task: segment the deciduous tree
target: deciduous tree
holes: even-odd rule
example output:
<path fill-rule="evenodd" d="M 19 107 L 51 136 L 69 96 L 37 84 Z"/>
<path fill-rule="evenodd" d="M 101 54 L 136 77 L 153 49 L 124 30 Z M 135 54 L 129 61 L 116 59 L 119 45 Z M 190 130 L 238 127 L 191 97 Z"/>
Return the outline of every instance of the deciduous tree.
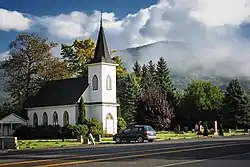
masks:
<path fill-rule="evenodd" d="M 94 56 L 95 46 L 95 41 L 90 38 L 88 38 L 84 40 L 75 40 L 72 45 L 68 45 L 64 44 L 61 45 L 61 55 L 62 55 L 64 60 L 67 64 L 68 65 L 68 69 L 71 73 L 72 75 L 81 76 L 86 76 L 87 74 L 87 70 L 86 63 L 90 61 Z"/>
<path fill-rule="evenodd" d="M 171 121 L 174 117 L 173 110 L 167 100 L 167 96 L 163 93 L 156 87 L 152 86 L 151 89 L 146 90 L 141 96 L 138 101 L 137 104 L 137 110 L 136 119 L 139 124 L 146 124 L 150 125 L 157 130 L 167 130 L 170 125 Z"/>
<path fill-rule="evenodd" d="M 208 114 L 210 113 L 204 113 L 204 111 L 212 113 L 212 111 L 214 111 L 221 108 L 223 103 L 224 94 L 223 93 L 218 87 L 213 85 L 209 82 L 200 80 L 193 80 L 189 85 L 185 93 L 183 101 L 183 110 L 187 110 L 183 112 L 183 114 L 188 115 L 195 119 L 198 121 L 197 119 L 207 119 L 205 118 L 197 118 L 197 116 L 205 116 L 205 115 L 210 117 L 213 119 L 217 116 L 213 115 Z"/>
<path fill-rule="evenodd" d="M 68 77 L 66 66 L 63 62 L 60 62 L 58 58 L 53 57 L 51 51 L 58 45 L 55 43 L 50 41 L 46 38 L 40 36 L 34 33 L 23 33 L 18 35 L 15 40 L 10 43 L 9 47 L 10 53 L 9 51 L 10 56 L 8 60 L 5 62 L 4 67 L 8 76 L 7 86 L 7 90 L 10 94 L 14 104 L 22 104 L 26 100 L 28 96 L 35 94 L 46 81 L 54 79 L 60 79 Z"/>

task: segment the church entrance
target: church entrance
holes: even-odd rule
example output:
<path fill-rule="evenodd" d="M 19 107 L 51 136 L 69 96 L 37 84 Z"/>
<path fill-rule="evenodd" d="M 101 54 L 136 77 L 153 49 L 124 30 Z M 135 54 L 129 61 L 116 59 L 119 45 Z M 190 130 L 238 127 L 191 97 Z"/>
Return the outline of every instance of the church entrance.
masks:
<path fill-rule="evenodd" d="M 114 123 L 113 116 L 109 113 L 106 117 L 106 128 L 107 134 L 114 134 Z"/>

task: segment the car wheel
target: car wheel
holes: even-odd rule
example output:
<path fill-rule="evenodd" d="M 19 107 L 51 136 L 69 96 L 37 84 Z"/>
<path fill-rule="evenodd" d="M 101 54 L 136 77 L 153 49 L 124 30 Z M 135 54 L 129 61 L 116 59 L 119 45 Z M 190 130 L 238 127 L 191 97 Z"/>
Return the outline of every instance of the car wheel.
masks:
<path fill-rule="evenodd" d="M 149 139 L 148 142 L 153 142 L 153 139 Z"/>
<path fill-rule="evenodd" d="M 116 137 L 115 140 L 117 144 L 121 143 L 122 141 L 120 137 Z"/>
<path fill-rule="evenodd" d="M 142 136 L 138 136 L 137 139 L 138 144 L 139 143 L 143 143 L 144 141 L 143 137 Z"/>

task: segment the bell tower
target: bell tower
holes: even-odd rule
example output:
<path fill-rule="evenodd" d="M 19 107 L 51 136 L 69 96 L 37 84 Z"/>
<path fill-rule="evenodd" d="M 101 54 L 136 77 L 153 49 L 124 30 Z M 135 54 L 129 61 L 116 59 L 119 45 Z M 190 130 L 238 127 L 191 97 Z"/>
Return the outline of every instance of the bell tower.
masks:
<path fill-rule="evenodd" d="M 118 65 L 113 62 L 110 56 L 109 51 L 104 32 L 102 21 L 102 16 L 101 18 L 99 32 L 97 40 L 96 45 L 94 56 L 91 61 L 87 63 L 88 70 L 89 92 L 89 98 L 86 104 L 86 109 L 87 111 L 86 116 L 89 118 L 94 118 L 102 121 L 103 125 L 103 129 L 109 134 L 113 134 L 117 133 L 117 107 L 118 105 L 116 99 L 116 68 Z"/>

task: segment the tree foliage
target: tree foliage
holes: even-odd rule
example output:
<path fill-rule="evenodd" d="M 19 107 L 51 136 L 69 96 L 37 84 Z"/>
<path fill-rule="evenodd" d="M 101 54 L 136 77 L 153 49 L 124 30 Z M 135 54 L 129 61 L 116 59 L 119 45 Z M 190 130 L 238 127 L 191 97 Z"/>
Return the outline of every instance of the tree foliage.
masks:
<path fill-rule="evenodd" d="M 224 114 L 225 118 L 228 122 L 229 123 L 235 127 L 237 127 L 237 125 L 241 125 L 246 126 L 249 124 L 250 120 L 249 102 L 249 98 L 242 87 L 237 79 L 235 79 L 230 82 L 226 89 L 225 95 L 224 106 L 225 106 L 224 110 Z"/>
<path fill-rule="evenodd" d="M 56 43 L 48 41 L 48 39 L 40 36 L 34 33 L 23 33 L 18 35 L 15 40 L 10 43 L 9 47 L 10 53 L 9 51 L 10 56 L 4 65 L 4 67 L 8 76 L 7 86 L 7 90 L 10 94 L 12 98 L 14 104 L 22 104 L 26 100 L 28 96 L 34 95 L 41 87 L 45 82 L 50 80 L 68 78 L 69 74 L 66 68 L 66 64 L 53 56 L 51 52 L 57 45 Z"/>
<path fill-rule="evenodd" d="M 123 80 L 123 86 L 120 90 L 119 94 L 121 114 L 124 119 L 127 123 L 131 124 L 135 123 L 135 114 L 136 110 L 135 109 L 136 99 L 138 95 L 138 85 L 137 85 L 134 77 L 130 74 L 131 75 L 127 75 Z"/>
<path fill-rule="evenodd" d="M 86 117 L 86 110 L 83 97 L 80 98 L 79 107 L 79 111 L 78 124 L 79 124 L 83 125 L 85 121 Z"/>
<path fill-rule="evenodd" d="M 173 86 L 170 74 L 170 70 L 167 65 L 167 63 L 162 56 L 157 63 L 156 67 L 156 71 L 155 75 L 156 81 L 155 81 L 161 91 L 165 93 L 167 96 L 169 101 L 174 109 L 177 107 L 178 101 L 177 96 L 176 98 L 175 88 Z"/>
<path fill-rule="evenodd" d="M 116 56 L 112 57 L 113 62 L 119 65 L 118 66 L 116 69 L 116 74 L 118 79 L 122 77 L 126 77 L 124 76 L 128 75 L 128 73 L 121 58 L 119 56 Z"/>
<path fill-rule="evenodd" d="M 199 114 L 202 112 L 206 111 L 210 112 L 220 108 L 222 107 L 224 95 L 222 91 L 217 87 L 206 81 L 198 80 L 193 80 L 189 85 L 185 93 L 183 101 L 183 106 L 184 110 L 189 110 L 189 113 L 185 112 L 185 113 L 190 115 L 194 118 L 201 119 L 196 117 L 196 114 L 200 116 L 206 114 L 206 113 Z M 205 115 L 209 117 L 209 114 Z"/>
<path fill-rule="evenodd" d="M 149 89 L 142 94 L 137 103 L 137 110 L 136 119 L 139 124 L 146 124 L 150 125 L 157 130 L 167 130 L 170 125 L 171 121 L 174 117 L 173 110 L 170 105 L 165 94 L 155 87 L 151 87 L 153 88 Z"/>
<path fill-rule="evenodd" d="M 72 75 L 81 76 L 86 76 L 87 74 L 87 70 L 86 63 L 90 61 L 94 56 L 95 46 L 95 41 L 90 38 L 88 38 L 84 40 L 75 40 L 72 45 L 68 45 L 64 44 L 61 45 L 61 55 L 62 55 L 64 60 L 67 64 L 68 65 L 68 69 L 71 73 Z"/>

